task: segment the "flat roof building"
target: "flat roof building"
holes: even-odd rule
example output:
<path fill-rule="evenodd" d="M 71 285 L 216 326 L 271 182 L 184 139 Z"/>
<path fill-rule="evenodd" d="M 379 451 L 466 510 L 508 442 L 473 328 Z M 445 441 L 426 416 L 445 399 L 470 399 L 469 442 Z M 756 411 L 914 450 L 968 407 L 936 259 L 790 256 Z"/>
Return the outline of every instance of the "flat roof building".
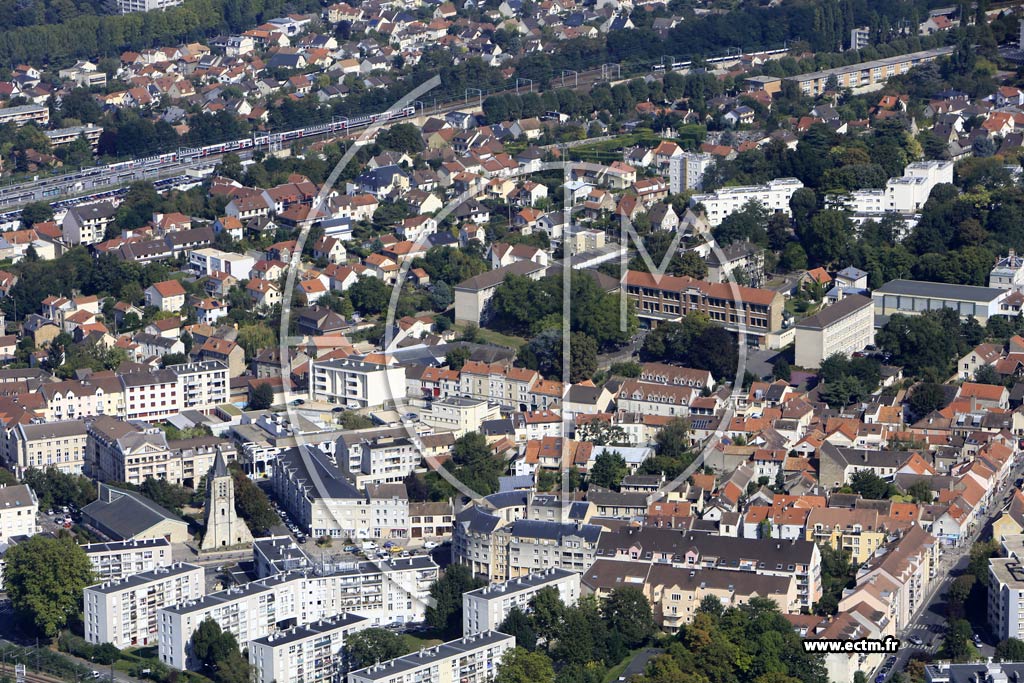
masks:
<path fill-rule="evenodd" d="M 172 562 L 171 543 L 166 537 L 88 544 L 81 546 L 90 560 L 97 578 L 104 580 L 118 580 L 134 574 L 148 572 L 161 567 L 169 566 Z"/>
<path fill-rule="evenodd" d="M 472 683 L 483 683 L 493 679 L 503 654 L 515 647 L 515 637 L 494 631 L 471 635 L 349 673 L 348 683 Z"/>
<path fill-rule="evenodd" d="M 530 611 L 530 603 L 535 595 L 544 588 L 552 588 L 557 591 L 562 602 L 567 606 L 574 606 L 580 597 L 580 576 L 578 572 L 557 568 L 553 568 L 513 579 L 502 583 L 486 586 L 463 594 L 463 635 L 469 635 L 494 630 L 503 623 L 514 607 L 525 613 Z"/>
<path fill-rule="evenodd" d="M 795 361 L 797 366 L 808 369 L 818 368 L 825 359 L 837 353 L 848 356 L 874 343 L 874 308 L 872 299 L 858 294 L 852 294 L 797 323 L 795 330 Z"/>
<path fill-rule="evenodd" d="M 1010 294 L 1009 290 L 975 286 L 897 279 L 886 283 L 872 292 L 876 315 L 909 314 L 917 314 L 930 310 L 949 308 L 957 312 L 962 319 L 972 316 L 984 325 L 988 319 L 1000 313 L 1000 304 Z"/>
<path fill-rule="evenodd" d="M 180 563 L 87 587 L 83 590 L 84 612 L 84 634 L 87 641 L 94 644 L 110 643 L 119 648 L 138 647 L 152 645 L 157 641 L 157 613 L 160 608 L 198 598 L 205 594 L 204 569 L 198 565 Z"/>
<path fill-rule="evenodd" d="M 817 96 L 825 91 L 829 77 L 836 76 L 839 89 L 850 89 L 857 93 L 867 92 L 881 88 L 891 77 L 905 73 L 915 66 L 933 61 L 942 56 L 951 54 L 955 48 L 950 46 L 937 48 L 830 69 L 787 77 L 784 79 L 796 83 L 803 94 Z"/>
<path fill-rule="evenodd" d="M 372 622 L 364 617 L 348 613 L 343 613 L 303 626 L 299 626 L 250 641 L 248 648 L 249 661 L 254 670 L 256 683 L 311 683 L 340 680 L 340 674 L 346 667 L 344 652 L 345 640 L 348 635 L 371 626 Z"/>

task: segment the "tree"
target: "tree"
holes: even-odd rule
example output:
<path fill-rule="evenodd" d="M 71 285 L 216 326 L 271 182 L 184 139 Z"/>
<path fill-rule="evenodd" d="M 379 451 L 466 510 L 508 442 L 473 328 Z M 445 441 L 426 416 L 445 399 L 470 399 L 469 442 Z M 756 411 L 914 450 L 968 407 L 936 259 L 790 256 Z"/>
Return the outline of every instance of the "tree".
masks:
<path fill-rule="evenodd" d="M 54 637 L 79 610 L 84 588 L 93 582 L 94 574 L 91 561 L 71 537 L 53 538 L 37 535 L 24 542 L 11 546 L 5 555 L 4 586 L 16 614 L 34 629 L 48 637 Z"/>
<path fill-rule="evenodd" d="M 503 655 L 494 678 L 494 683 L 555 683 L 555 672 L 551 659 L 545 654 L 541 652 L 532 652 L 519 646 L 517 641 L 517 647 L 507 651 Z"/>
<path fill-rule="evenodd" d="M 22 208 L 21 217 L 22 223 L 30 228 L 33 224 L 52 220 L 54 215 L 53 210 L 48 203 L 39 201 L 27 204 Z"/>
<path fill-rule="evenodd" d="M 852 475 L 850 479 L 850 485 L 854 492 L 859 494 L 865 498 L 877 500 L 887 498 L 891 495 L 892 485 L 870 470 L 859 470 Z"/>
<path fill-rule="evenodd" d="M 263 350 L 273 346 L 276 342 L 277 338 L 273 330 L 268 326 L 262 323 L 242 325 L 238 331 L 237 342 L 244 350 L 247 359 L 251 359 L 257 355 Z"/>
<path fill-rule="evenodd" d="M 447 283 L 440 281 L 432 285 L 430 289 L 430 298 L 432 309 L 438 312 L 444 311 L 454 303 L 454 294 L 451 288 Z"/>
<path fill-rule="evenodd" d="M 163 478 L 146 477 L 140 488 L 141 493 L 157 504 L 172 510 L 179 510 L 190 503 L 192 492 L 188 489 L 174 484 Z"/>
<path fill-rule="evenodd" d="M 780 356 L 772 365 L 772 375 L 774 379 L 788 381 L 789 383 L 792 372 L 791 366 L 785 358 Z"/>
<path fill-rule="evenodd" d="M 602 611 L 610 629 L 621 636 L 626 646 L 631 649 L 644 644 L 654 634 L 655 626 L 650 604 L 642 590 L 635 587 L 621 587 L 613 590 L 605 600 Z"/>
<path fill-rule="evenodd" d="M 237 651 L 238 647 L 235 637 L 229 632 L 224 632 L 216 621 L 208 617 L 202 622 L 192 637 L 192 650 L 195 656 L 205 668 L 212 670 L 216 667 L 217 663 L 226 659 L 232 649 Z"/>
<path fill-rule="evenodd" d="M 368 429 L 377 425 L 371 418 L 352 411 L 342 411 L 338 416 L 338 422 L 345 430 L 353 430 Z"/>
<path fill-rule="evenodd" d="M 995 649 L 995 657 L 996 661 L 1016 662 L 1024 661 L 1024 641 L 1016 638 L 1009 638 L 998 643 Z"/>
<path fill-rule="evenodd" d="M 618 490 L 624 477 L 629 473 L 625 460 L 619 451 L 605 449 L 598 455 L 590 472 L 589 477 L 590 483 L 608 489 Z"/>
<path fill-rule="evenodd" d="M 800 235 L 802 244 L 811 261 L 818 265 L 827 265 L 836 261 L 845 255 L 850 242 L 850 236 L 853 232 L 850 221 L 844 212 L 835 210 L 823 210 L 812 217 L 806 231 Z"/>
<path fill-rule="evenodd" d="M 365 276 L 360 278 L 348 289 L 348 295 L 355 309 L 361 313 L 368 315 L 375 315 L 383 312 L 387 307 L 390 300 L 391 292 L 390 288 L 378 278 Z"/>
<path fill-rule="evenodd" d="M 1002 384 L 1002 378 L 992 365 L 984 365 L 975 372 L 974 382 L 984 384 L 998 385 Z"/>
<path fill-rule="evenodd" d="M 974 650 L 971 641 L 973 632 L 969 622 L 963 619 L 955 619 L 948 624 L 947 631 L 943 641 L 943 647 L 944 655 L 955 662 L 969 661 Z"/>
<path fill-rule="evenodd" d="M 908 401 L 908 405 L 913 413 L 918 417 L 922 417 L 933 411 L 942 407 L 945 403 L 945 395 L 941 384 L 933 382 L 924 382 L 917 385 L 911 392 Z"/>
<path fill-rule="evenodd" d="M 912 497 L 914 503 L 931 503 L 934 498 L 934 493 L 926 478 L 922 479 L 909 486 L 906 490 L 906 494 Z"/>
<path fill-rule="evenodd" d="M 482 587 L 484 583 L 473 576 L 466 566 L 452 564 L 448 566 L 443 576 L 431 586 L 430 593 L 433 603 L 426 608 L 426 623 L 440 633 L 446 640 L 458 637 L 462 630 L 462 597 L 464 593 Z"/>
<path fill-rule="evenodd" d="M 361 668 L 408 654 L 409 650 L 403 637 L 399 634 L 383 628 L 367 628 L 348 635 L 345 639 L 344 649 L 352 670 Z"/>
<path fill-rule="evenodd" d="M 514 606 L 500 625 L 497 630 L 515 637 L 517 646 L 524 648 L 529 651 L 533 651 L 536 647 L 537 641 L 537 635 L 531 624 L 530 617 L 517 606 Z"/>
<path fill-rule="evenodd" d="M 699 613 L 709 614 L 715 617 L 721 617 L 724 611 L 724 607 L 720 600 L 717 596 L 709 594 L 703 597 L 697 609 Z"/>
<path fill-rule="evenodd" d="M 461 370 L 465 363 L 471 356 L 471 350 L 465 346 L 458 346 L 447 352 L 445 358 L 445 363 L 451 370 Z"/>
<path fill-rule="evenodd" d="M 565 614 L 566 608 L 562 602 L 557 589 L 550 587 L 546 587 L 538 591 L 530 601 L 532 623 L 539 639 L 550 641 L 556 636 Z"/>
<path fill-rule="evenodd" d="M 383 148 L 411 154 L 418 153 L 424 149 L 425 144 L 419 130 L 410 123 L 400 123 L 383 130 L 378 133 L 376 141 Z"/>
<path fill-rule="evenodd" d="M 236 513 L 243 519 L 254 536 L 263 536 L 268 534 L 271 527 L 281 522 L 274 511 L 265 492 L 245 474 L 240 467 L 233 462 L 231 466 L 234 486 Z"/>
<path fill-rule="evenodd" d="M 273 388 L 269 382 L 264 381 L 256 385 L 252 390 L 250 399 L 248 405 L 248 410 L 264 410 L 268 409 L 273 405 L 274 397 Z"/>

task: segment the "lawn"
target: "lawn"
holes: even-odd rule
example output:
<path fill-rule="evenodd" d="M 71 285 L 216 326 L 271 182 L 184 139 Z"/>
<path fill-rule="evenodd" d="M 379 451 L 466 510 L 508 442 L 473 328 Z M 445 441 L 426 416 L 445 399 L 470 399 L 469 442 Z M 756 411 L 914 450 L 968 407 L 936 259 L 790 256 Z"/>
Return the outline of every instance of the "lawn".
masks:
<path fill-rule="evenodd" d="M 647 130 L 619 136 L 609 140 L 605 140 L 573 147 L 570 151 L 570 157 L 575 160 L 609 161 L 622 159 L 621 150 L 642 143 L 654 146 L 663 139 L 651 131 Z"/>
<path fill-rule="evenodd" d="M 405 632 L 402 636 L 410 652 L 415 652 L 425 648 L 429 648 L 441 644 L 444 640 L 437 638 L 431 638 L 419 637 Z"/>
<path fill-rule="evenodd" d="M 509 335 L 486 328 L 481 327 L 479 330 L 479 337 L 486 343 L 510 348 L 518 350 L 527 340 L 519 336 Z M 466 328 L 466 323 L 457 323 L 453 327 L 459 334 Z"/>
<path fill-rule="evenodd" d="M 640 647 L 633 650 L 621 661 L 613 667 L 609 669 L 605 675 L 602 683 L 612 683 L 616 682 L 626 668 L 633 657 L 645 649 L 645 647 Z"/>

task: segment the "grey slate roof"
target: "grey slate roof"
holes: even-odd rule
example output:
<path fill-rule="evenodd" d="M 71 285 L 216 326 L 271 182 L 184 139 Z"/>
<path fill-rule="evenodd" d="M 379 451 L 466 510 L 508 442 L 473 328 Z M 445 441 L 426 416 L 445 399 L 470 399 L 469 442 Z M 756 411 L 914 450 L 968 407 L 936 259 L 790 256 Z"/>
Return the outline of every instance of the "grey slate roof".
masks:
<path fill-rule="evenodd" d="M 83 516 L 101 531 L 116 540 L 128 540 L 165 521 L 173 521 L 185 524 L 180 518 L 139 493 L 118 489 L 100 482 L 99 487 L 99 498 L 82 509 Z"/>

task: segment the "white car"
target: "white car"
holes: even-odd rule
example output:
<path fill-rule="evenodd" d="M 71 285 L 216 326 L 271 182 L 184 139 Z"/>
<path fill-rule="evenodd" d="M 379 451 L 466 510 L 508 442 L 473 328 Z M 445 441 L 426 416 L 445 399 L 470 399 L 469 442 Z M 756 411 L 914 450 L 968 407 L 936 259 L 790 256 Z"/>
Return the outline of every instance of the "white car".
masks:
<path fill-rule="evenodd" d="M 423 547 L 426 549 L 432 549 L 437 548 L 439 544 L 437 542 L 431 541 L 426 541 Z"/>

